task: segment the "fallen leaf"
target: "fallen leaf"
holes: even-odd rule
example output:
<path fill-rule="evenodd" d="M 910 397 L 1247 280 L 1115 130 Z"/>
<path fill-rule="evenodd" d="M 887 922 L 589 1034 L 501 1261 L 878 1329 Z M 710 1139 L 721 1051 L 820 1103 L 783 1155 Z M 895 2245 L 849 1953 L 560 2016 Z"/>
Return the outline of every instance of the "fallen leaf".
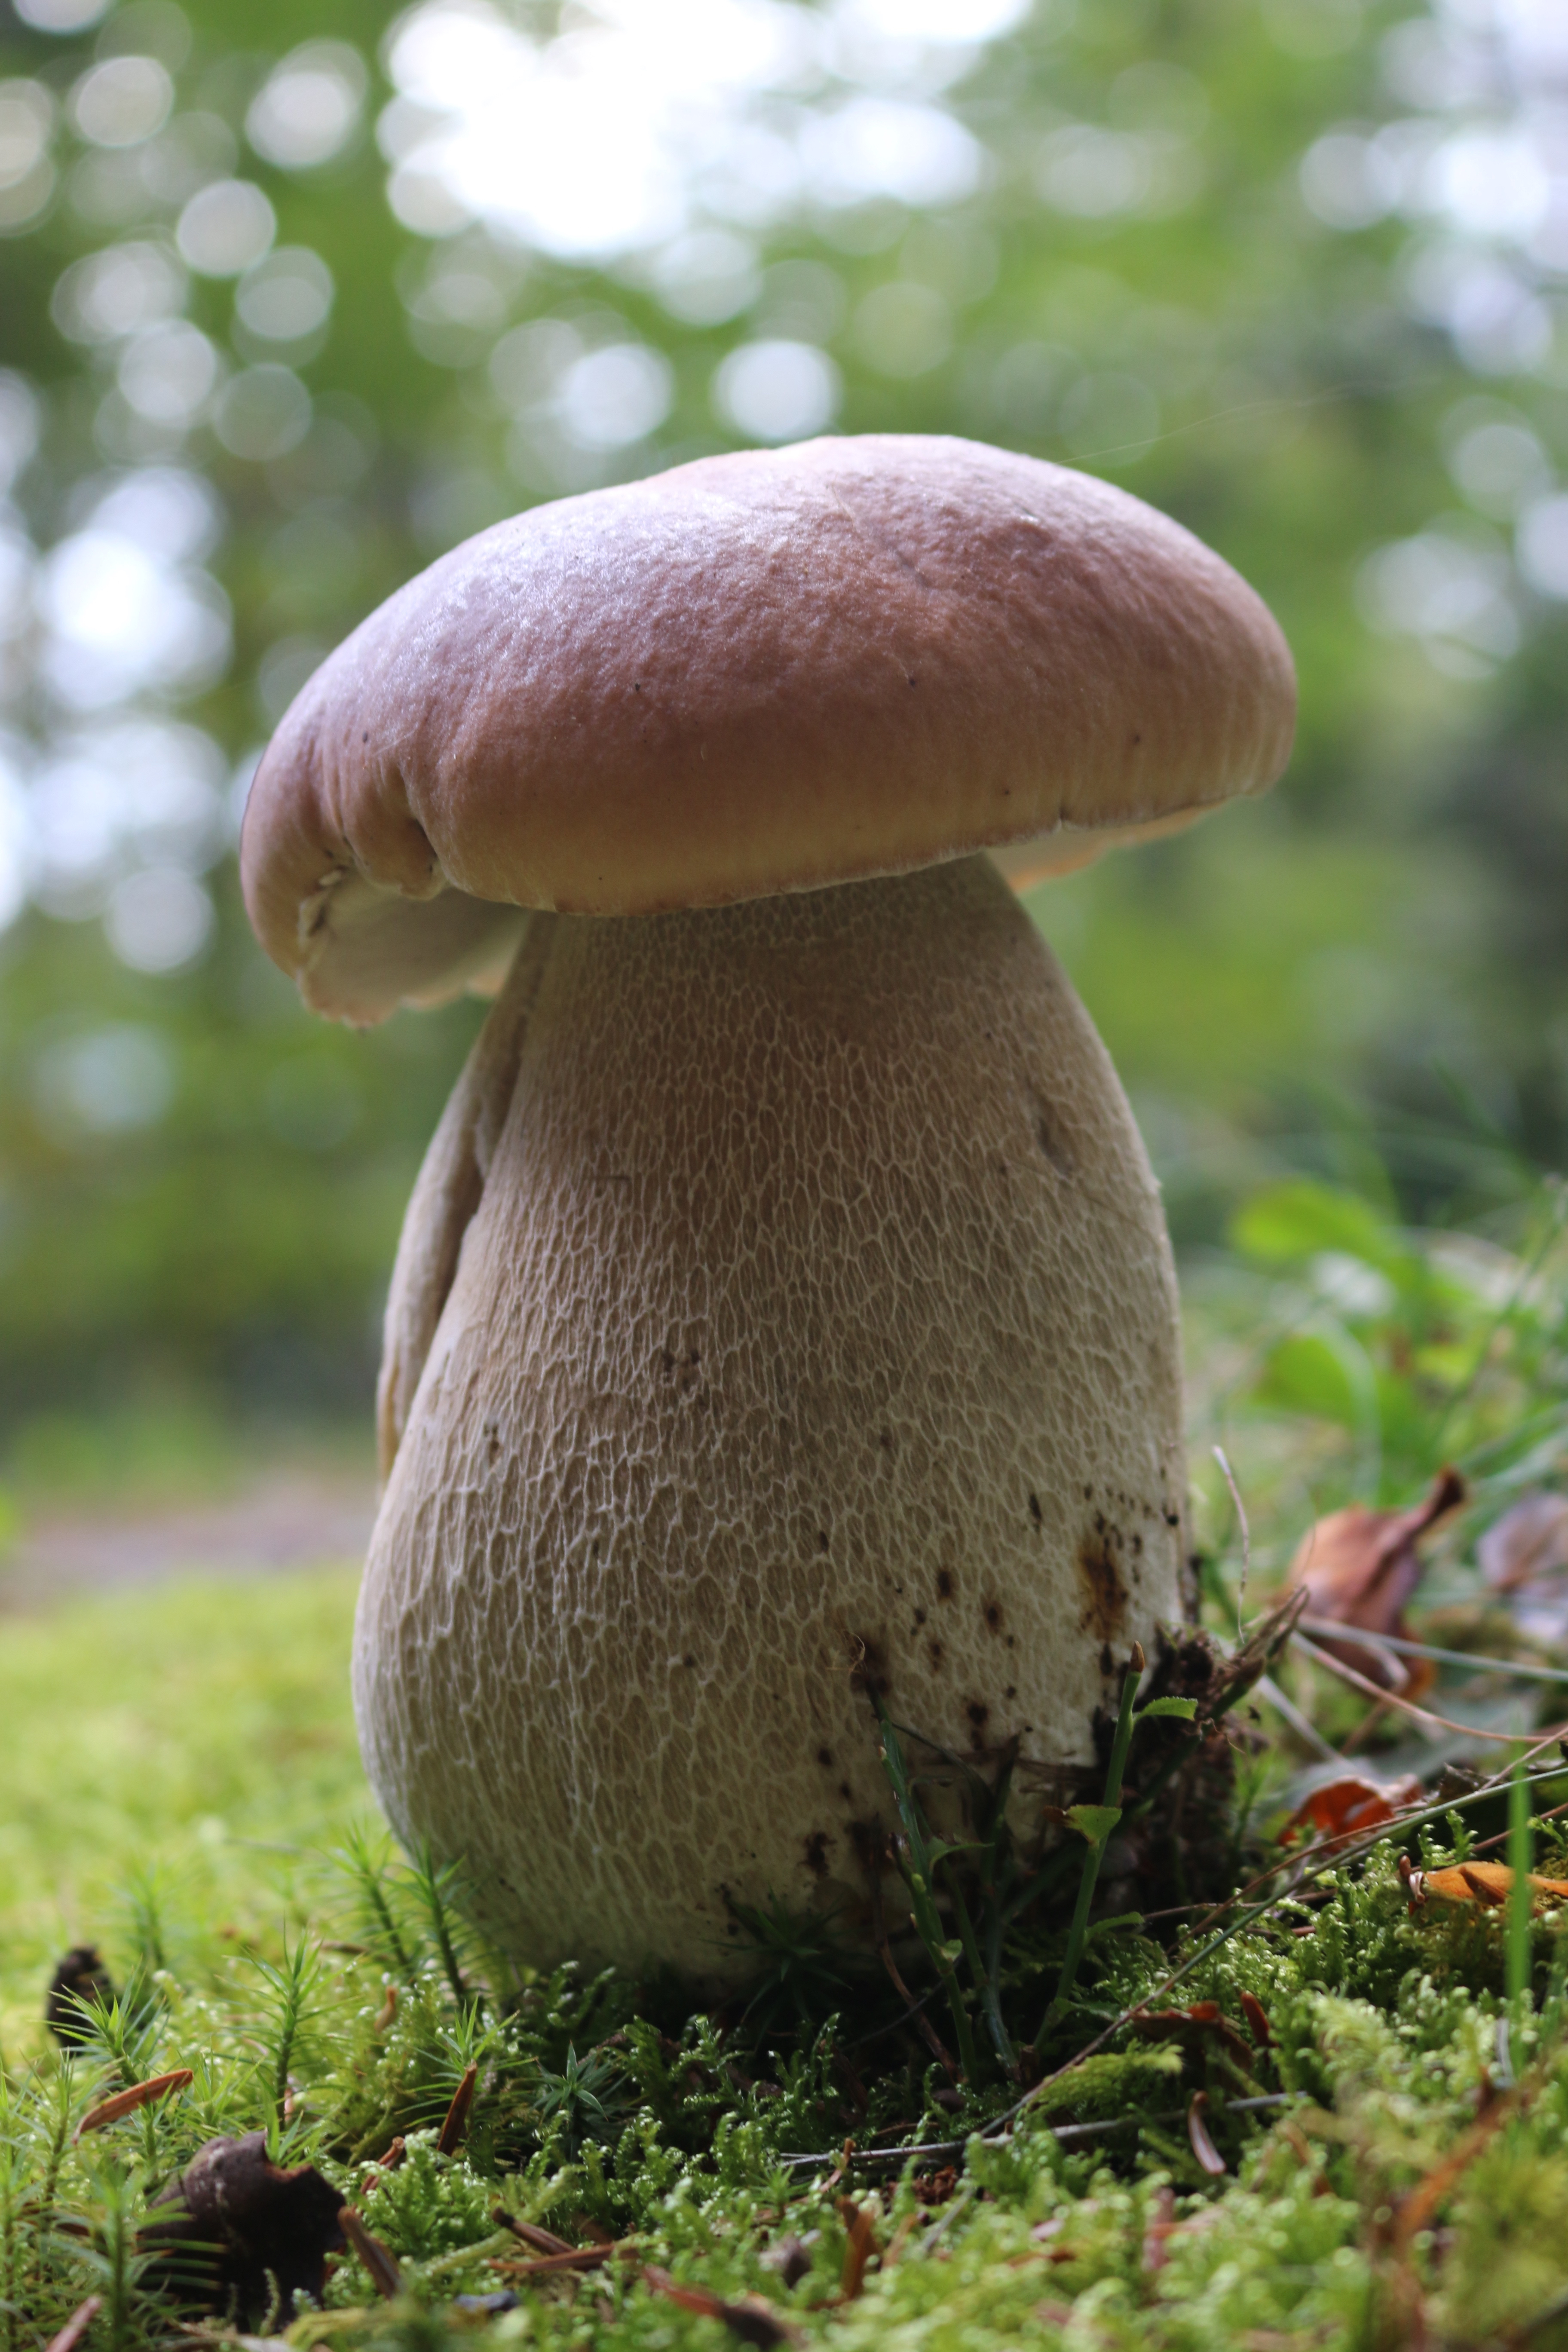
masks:
<path fill-rule="evenodd" d="M 478 2065 L 470 2063 L 466 2069 L 453 2095 L 437 2141 L 437 2152 L 448 2157 L 455 2154 L 460 2147 L 467 2133 L 478 2076 Z"/>
<path fill-rule="evenodd" d="M 1226 2163 L 1215 2147 L 1207 2126 L 1208 2097 L 1204 2090 L 1194 2092 L 1189 2103 L 1186 2120 L 1189 2143 L 1201 2169 L 1209 2177 L 1217 2179 L 1226 2173 Z"/>
<path fill-rule="evenodd" d="M 73 2135 L 73 2143 L 87 2133 L 98 2130 L 147 2105 L 186 2088 L 194 2079 L 193 2070 L 180 2067 L 121 2091 L 89 2109 L 82 2117 Z"/>
<path fill-rule="evenodd" d="M 722 2297 L 709 2289 L 679 2284 L 668 2273 L 651 2265 L 644 2267 L 643 2280 L 652 2293 L 693 2314 L 720 2320 L 738 2340 L 768 2352 L 767 2348 L 801 2340 L 802 2331 L 783 2317 L 763 2297 L 749 2294 L 733 2300 Z"/>
<path fill-rule="evenodd" d="M 1402 1613 L 1425 1572 L 1417 1548 L 1418 1540 L 1462 1505 L 1467 1496 L 1466 1483 L 1456 1470 L 1441 1470 L 1424 1503 L 1404 1512 L 1390 1512 L 1353 1505 L 1317 1521 L 1300 1545 L 1290 1570 L 1289 1585 L 1309 1593 L 1310 1615 L 1372 1633 L 1410 1638 Z M 1365 1676 L 1408 1697 L 1418 1696 L 1436 1677 L 1430 1661 L 1411 1661 L 1395 1675 L 1392 1660 L 1360 1645 L 1319 1635 L 1323 1646 Z"/>
<path fill-rule="evenodd" d="M 1238 1994 L 1239 2002 L 1254 2041 L 1260 2050 L 1271 2047 L 1273 2038 L 1268 2019 L 1261 2002 L 1249 1991 L 1243 1990 Z"/>
<path fill-rule="evenodd" d="M 339 2210 L 338 2221 L 346 2242 L 368 2273 L 378 2294 L 387 2301 L 395 2300 L 403 2291 L 403 2271 L 390 2249 L 368 2229 L 354 2208 L 346 2204 Z"/>
<path fill-rule="evenodd" d="M 1433 1871 L 1423 1871 L 1410 1866 L 1407 1857 L 1401 1857 L 1400 1874 L 1413 1908 L 1419 1908 L 1431 1899 L 1450 1903 L 1474 1903 L 1491 1909 L 1505 1906 L 1514 1883 L 1514 1873 L 1509 1864 L 1486 1862 L 1468 1862 Z M 1533 1892 L 1533 1908 L 1568 1902 L 1568 1881 L 1531 1873 L 1528 1881 Z"/>
<path fill-rule="evenodd" d="M 1345 1772 L 1314 1789 L 1289 1819 L 1280 1835 L 1283 1843 L 1314 1830 L 1331 1841 L 1387 1824 L 1420 1792 L 1421 1782 L 1412 1774 L 1384 1783 L 1364 1773 Z"/>
<path fill-rule="evenodd" d="M 1487 1583 L 1498 1591 L 1510 1592 L 1550 1571 L 1568 1569 L 1568 1496 L 1539 1490 L 1522 1497 L 1487 1531 L 1478 1545 L 1478 1559 Z"/>
<path fill-rule="evenodd" d="M 1250 2062 L 1253 2053 L 1248 2042 L 1214 2000 L 1203 2000 L 1188 2008 L 1138 2011 L 1126 2021 L 1131 2031 L 1142 2038 L 1155 2040 L 1177 2039 L 1200 2045 L 1205 2038 L 1213 2038 L 1240 2061 Z"/>
<path fill-rule="evenodd" d="M 1505 1601 L 1516 1626 L 1530 1638 L 1551 1644 L 1568 1640 L 1568 1496 L 1540 1491 L 1523 1496 L 1489 1529 L 1478 1547 L 1478 1558 L 1486 1581 Z"/>
<path fill-rule="evenodd" d="M 840 2285 L 840 2294 L 843 2301 L 853 2301 L 861 2294 L 868 2261 L 876 2247 L 875 2226 L 879 2208 L 868 2199 L 857 2209 L 849 2200 L 841 2200 L 841 2216 L 845 2220 L 848 2232 Z"/>

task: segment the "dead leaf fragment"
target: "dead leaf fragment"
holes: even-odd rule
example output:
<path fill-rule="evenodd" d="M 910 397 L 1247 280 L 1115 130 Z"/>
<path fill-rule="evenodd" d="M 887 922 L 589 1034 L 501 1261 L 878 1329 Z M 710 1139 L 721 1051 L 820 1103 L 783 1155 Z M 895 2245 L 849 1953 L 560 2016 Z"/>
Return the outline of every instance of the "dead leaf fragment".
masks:
<path fill-rule="evenodd" d="M 868 2261 L 877 2246 L 875 2226 L 880 2210 L 873 2200 L 868 2200 L 857 2208 L 850 2200 L 841 2201 L 841 2215 L 847 2225 L 848 2235 L 840 2284 L 841 2300 L 853 2301 L 861 2294 Z"/>
<path fill-rule="evenodd" d="M 1242 1990 L 1237 1997 L 1254 2042 L 1259 2049 L 1266 2050 L 1271 2046 L 1273 2037 L 1268 2019 L 1261 2002 L 1249 1990 Z"/>
<path fill-rule="evenodd" d="M 466 2069 L 452 2098 L 437 2141 L 437 2152 L 448 2157 L 457 2153 L 466 2137 L 473 2102 L 478 2076 L 478 2065 L 470 2063 Z"/>
<path fill-rule="evenodd" d="M 1199 2048 L 1208 2039 L 1217 2042 L 1231 2055 L 1246 2063 L 1253 2056 L 1249 2043 L 1232 2021 L 1225 2017 L 1216 2001 L 1202 2000 L 1184 2009 L 1141 2011 L 1127 2020 L 1128 2028 L 1141 2038 L 1152 2040 L 1180 2040 Z"/>
<path fill-rule="evenodd" d="M 390 2249 L 368 2229 L 354 2208 L 346 2204 L 340 2209 L 338 2221 L 343 2236 L 371 2278 L 378 2294 L 390 2302 L 402 2293 L 403 2282 L 401 2268 Z"/>
<path fill-rule="evenodd" d="M 1189 2103 L 1186 2120 L 1188 2138 L 1193 2153 L 1202 2170 L 1210 2177 L 1216 2179 L 1226 2173 L 1226 2162 L 1215 2147 L 1207 2125 L 1208 2099 L 1205 2090 L 1194 2091 Z"/>
<path fill-rule="evenodd" d="M 668 2272 L 649 2264 L 643 2269 L 643 2279 L 650 2292 L 697 2315 L 717 2318 L 740 2341 L 769 2352 L 771 2347 L 800 2341 L 804 2331 L 788 2321 L 761 2296 L 749 2295 L 729 2300 L 706 2288 L 677 2283 Z"/>
<path fill-rule="evenodd" d="M 1313 1789 L 1289 1818 L 1281 1833 L 1282 1841 L 1290 1841 L 1312 1830 L 1331 1842 L 1393 1822 L 1399 1811 L 1419 1795 L 1422 1786 L 1415 1775 L 1405 1775 L 1391 1781 L 1381 1781 L 1365 1773 L 1344 1772 Z"/>
<path fill-rule="evenodd" d="M 1402 1613 L 1425 1573 L 1417 1542 L 1462 1505 L 1468 1494 L 1464 1479 L 1452 1468 L 1443 1469 L 1422 1504 L 1403 1512 L 1377 1511 L 1356 1504 L 1319 1520 L 1305 1537 L 1289 1570 L 1289 1587 L 1310 1594 L 1310 1614 L 1377 1635 L 1410 1638 Z M 1319 1636 L 1335 1656 L 1384 1686 L 1417 1697 L 1436 1676 L 1430 1661 L 1412 1661 L 1397 1673 L 1393 1659 L 1352 1643 L 1342 1643 Z"/>
<path fill-rule="evenodd" d="M 78 2142 L 84 2134 L 98 2130 L 147 2105 L 185 2089 L 195 2078 L 190 2068 L 178 2068 L 134 2085 L 95 2105 L 83 2116 L 72 2137 Z"/>
<path fill-rule="evenodd" d="M 1478 1558 L 1485 1580 L 1494 1590 L 1509 1593 L 1549 1572 L 1568 1569 L 1568 1496 L 1539 1490 L 1521 1498 L 1484 1534 L 1478 1546 Z"/>
<path fill-rule="evenodd" d="M 1568 1496 L 1542 1491 L 1523 1496 L 1489 1529 L 1478 1546 L 1478 1559 L 1488 1585 L 1504 1599 L 1510 1615 L 1521 1632 L 1535 1641 L 1556 1644 L 1568 1638 Z"/>
<path fill-rule="evenodd" d="M 1400 1874 L 1414 1910 L 1435 1899 L 1445 1903 L 1477 1904 L 1488 1909 L 1504 1907 L 1514 1885 L 1514 1873 L 1509 1864 L 1488 1862 L 1468 1862 L 1433 1871 L 1422 1871 L 1410 1866 L 1407 1857 L 1401 1857 Z M 1530 1873 L 1533 1910 L 1568 1901 L 1568 1881 Z"/>

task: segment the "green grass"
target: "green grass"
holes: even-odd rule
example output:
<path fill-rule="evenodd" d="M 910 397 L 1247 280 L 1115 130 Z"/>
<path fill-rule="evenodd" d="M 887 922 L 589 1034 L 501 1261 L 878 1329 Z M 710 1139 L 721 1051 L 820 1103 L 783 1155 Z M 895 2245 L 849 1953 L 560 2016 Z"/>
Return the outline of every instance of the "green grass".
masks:
<path fill-rule="evenodd" d="M 112 1598 L 79 1600 L 43 1617 L 0 1617 L 0 2047 L 15 2053 L 34 2042 L 41 1987 L 58 1953 L 78 1940 L 114 1940 L 128 1868 L 155 1866 L 177 1893 L 181 1917 L 248 1928 L 290 1906 L 300 1856 L 334 1841 L 346 1819 L 372 1809 L 358 1760 L 347 1690 L 347 1658 L 357 1572 L 339 1564 L 305 1572 L 226 1583 L 190 1581 Z"/>
<path fill-rule="evenodd" d="M 386 2301 L 352 2254 L 289 2333 L 301 2352 L 491 2344 L 676 2348 L 773 2340 L 977 2352 L 994 2346 L 1218 2347 L 1568 2345 L 1568 1920 L 1406 1901 L 1396 1862 L 1439 1869 L 1510 1825 L 1506 1787 L 1321 1872 L 1273 1843 L 1305 1759 L 1272 1717 L 1238 1715 L 1233 1794 L 1211 1797 L 1205 1893 L 1261 1881 L 1216 1924 L 1131 1912 L 1166 1868 L 1149 1758 L 1192 1737 L 1178 1717 L 1133 1735 L 1121 1834 L 1147 1839 L 1143 1878 L 1106 1856 L 1097 1917 L 1069 1960 L 1079 1852 L 991 1947 L 984 1885 L 930 1840 L 887 1726 L 889 1795 L 932 1901 L 931 1951 L 904 1957 L 929 2022 L 968 2058 L 955 2090 L 881 1979 L 780 1911 L 754 1915 L 755 1994 L 707 2015 L 676 1984 L 514 1973 L 464 1927 L 461 1884 L 383 1853 L 354 1751 L 345 1686 L 353 1576 L 339 1569 L 219 1586 L 196 1582 L 5 1622 L 0 1649 L 0 2352 L 41 2346 L 90 2291 L 105 2296 L 84 2352 L 153 2352 L 186 2315 L 138 2236 L 148 2202 L 208 2137 L 267 2130 L 278 2155 L 314 2163 L 401 2265 L 402 2292 Z M 1232 1501 L 1207 1447 L 1223 1442 L 1250 1511 L 1255 1611 L 1317 1509 L 1409 1499 L 1446 1459 L 1471 1480 L 1472 1506 L 1436 1547 L 1424 1598 L 1460 1648 L 1522 1643 L 1475 1570 L 1475 1539 L 1511 1499 L 1568 1470 L 1568 1266 L 1560 1191 L 1523 1182 L 1466 1236 L 1406 1233 L 1381 1196 L 1291 1181 L 1247 1202 L 1226 1251 L 1190 1269 L 1195 1513 L 1211 1638 L 1233 1639 L 1241 1562 Z M 38 2004 L 54 1958 L 73 1941 L 100 1942 L 127 2000 L 68 2062 L 42 2032 Z M 583 2247 L 608 2233 L 624 2253 L 584 2273 L 519 2277 L 520 2223 Z M 115 2089 L 185 2065 L 189 2085 L 72 2143 L 81 2115 Z M 1331 1738 L 1352 1730 L 1355 1696 L 1289 1662 L 1279 1672 Z M 1002 2056 L 1039 2032 L 1047 2088 L 1022 2110 Z M 1436 1765 L 1405 1726 L 1371 1733 L 1371 1763 Z M 842 2169 L 845 2137 L 952 2151 Z M 1447 1712 L 1496 1705 L 1501 1686 L 1458 1672 L 1434 1696 Z M 471 2065 L 473 2099 L 459 2148 L 440 2154 L 436 2137 Z M 1201 2090 L 1224 2173 L 1207 2171 L 1186 2110 Z M 1563 1875 L 1568 1848 L 1552 1822 L 1536 1822 L 1536 1867 Z M 487 2317 L 452 2301 L 511 2284 L 517 2308 Z M 1512 1728 L 1547 1720 L 1539 1687 L 1513 1702 Z M 1568 1796 L 1547 1752 L 1536 1808 Z M 1145 2000 L 1157 2015 L 1142 2032 L 1118 2021 Z M 1226 2111 L 1237 2096 L 1285 2100 L 1250 2114 Z"/>

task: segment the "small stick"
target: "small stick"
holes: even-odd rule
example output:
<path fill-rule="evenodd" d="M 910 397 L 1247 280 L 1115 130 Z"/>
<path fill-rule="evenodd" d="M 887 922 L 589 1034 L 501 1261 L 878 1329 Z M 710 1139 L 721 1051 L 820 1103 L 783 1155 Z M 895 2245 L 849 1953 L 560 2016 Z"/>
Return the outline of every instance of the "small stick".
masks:
<path fill-rule="evenodd" d="M 1384 1688 L 1297 1633 L 1294 1637 L 1300 1649 L 1308 1659 L 1386 1706 L 1394 1707 L 1419 1721 L 1495 1744 L 1516 1747 L 1521 1735 L 1496 1732 L 1459 1723 L 1421 1706 Z M 1557 1738 L 1567 1726 L 1559 1726 L 1552 1736 Z"/>
<path fill-rule="evenodd" d="M 618 2253 L 624 2254 L 626 2250 L 615 2245 L 575 2249 L 519 2260 L 498 2257 L 491 2258 L 487 2266 L 511 2276 L 531 2277 L 593 2269 L 603 2265 Z"/>
<path fill-rule="evenodd" d="M 98 2294 L 88 2297 L 73 2313 L 58 2333 L 50 2340 L 46 2352 L 76 2352 L 103 2305 L 103 2297 Z"/>
<path fill-rule="evenodd" d="M 1342 1758 L 1302 1711 L 1297 1707 L 1270 1675 L 1260 1675 L 1254 1686 L 1256 1693 L 1274 1708 L 1289 1728 L 1325 1762 L 1339 1763 Z"/>
<path fill-rule="evenodd" d="M 508 2214 L 504 2208 L 498 2206 L 492 2210 L 491 2218 L 500 2228 L 508 2231 L 539 2254 L 562 2254 L 580 2251 L 542 2226 L 521 2221 Z"/>
<path fill-rule="evenodd" d="M 1487 1654 L 1457 1651 L 1383 1633 L 1373 1635 L 1358 1627 L 1305 1613 L 1297 1621 L 1303 1633 L 1347 1643 L 1375 1652 L 1380 1650 L 1467 1667 L 1479 1672 L 1498 1672 L 1515 1677 L 1568 1685 L 1568 1670 L 1549 1667 L 1531 1663 L 1500 1659 Z"/>

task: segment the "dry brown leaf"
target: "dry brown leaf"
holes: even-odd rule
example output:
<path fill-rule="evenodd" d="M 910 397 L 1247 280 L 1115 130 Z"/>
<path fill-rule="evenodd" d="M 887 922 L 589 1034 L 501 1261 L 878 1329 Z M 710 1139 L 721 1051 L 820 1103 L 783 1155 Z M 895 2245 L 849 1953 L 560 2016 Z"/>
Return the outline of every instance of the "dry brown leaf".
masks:
<path fill-rule="evenodd" d="M 1273 2038 L 1269 2021 L 1262 2004 L 1254 1994 L 1243 1989 L 1237 1996 L 1254 2042 L 1259 2049 L 1266 2050 L 1271 2046 Z"/>
<path fill-rule="evenodd" d="M 651 2292 L 694 2314 L 717 2319 L 740 2341 L 769 2352 L 769 2347 L 800 2341 L 803 2331 L 782 2316 L 763 2297 L 750 2294 L 729 2300 L 708 2289 L 679 2283 L 666 2271 L 650 2265 L 644 2267 L 643 2279 Z"/>
<path fill-rule="evenodd" d="M 1189 2143 L 1200 2168 L 1211 2178 L 1216 2179 L 1224 2175 L 1227 2168 L 1226 2161 L 1217 2149 L 1209 2132 L 1207 2122 L 1208 2099 L 1205 2091 L 1199 2090 L 1194 2093 L 1188 2106 L 1186 2122 Z"/>
<path fill-rule="evenodd" d="M 459 2148 L 467 2133 L 478 2076 L 477 2065 L 470 2063 L 466 2069 L 452 2098 L 437 2141 L 437 2153 L 451 2157 Z"/>
<path fill-rule="evenodd" d="M 1319 1520 L 1307 1534 L 1291 1566 L 1289 1585 L 1308 1591 L 1311 1615 L 1378 1635 L 1410 1638 L 1402 1615 L 1425 1570 L 1417 1548 L 1420 1539 L 1460 1507 L 1468 1496 L 1464 1479 L 1452 1467 L 1440 1471 L 1423 1503 L 1404 1512 L 1377 1511 L 1356 1504 Z M 1409 1661 L 1401 1679 L 1394 1677 L 1388 1660 L 1359 1645 L 1318 1636 L 1341 1661 L 1390 1689 L 1401 1688 L 1407 1697 L 1418 1696 L 1435 1678 L 1435 1669 L 1428 1661 Z"/>
<path fill-rule="evenodd" d="M 840 2210 L 848 2232 L 840 2285 L 840 2296 L 843 2301 L 853 2301 L 861 2294 L 867 2264 L 877 2245 L 875 2227 L 880 2210 L 873 2200 L 868 2200 L 857 2209 L 850 2200 L 840 2200 Z"/>
<path fill-rule="evenodd" d="M 1284 1842 L 1313 1830 L 1331 1841 L 1389 1823 L 1420 1791 L 1421 1782 L 1412 1774 L 1384 1783 L 1366 1774 L 1347 1771 L 1314 1789 L 1292 1814 L 1280 1835 Z"/>
<path fill-rule="evenodd" d="M 1488 1585 L 1503 1599 L 1519 1631 L 1532 1640 L 1555 1645 L 1568 1640 L 1568 1496 L 1540 1490 L 1523 1496 L 1489 1529 L 1478 1547 L 1478 1559 Z"/>
<path fill-rule="evenodd" d="M 1410 1866 L 1407 1857 L 1401 1857 L 1400 1874 L 1414 1909 L 1433 1899 L 1449 1903 L 1473 1903 L 1490 1909 L 1505 1906 L 1514 1883 L 1514 1873 L 1509 1864 L 1488 1862 L 1468 1862 L 1433 1871 L 1422 1871 Z M 1568 1881 L 1530 1873 L 1533 1908 L 1568 1902 Z"/>
<path fill-rule="evenodd" d="M 143 2082 L 110 2097 L 89 2110 L 78 2126 L 72 2140 L 78 2140 L 86 2133 L 96 2131 L 152 2103 L 184 2090 L 195 2079 L 191 2068 L 178 2068 Z"/>
<path fill-rule="evenodd" d="M 391 2250 L 367 2228 L 355 2208 L 345 2204 L 338 2210 L 338 2222 L 344 2237 L 370 2277 L 377 2294 L 386 2300 L 395 2300 L 403 2292 L 402 2270 Z"/>
<path fill-rule="evenodd" d="M 1154 2040 L 1178 2039 L 1200 2047 L 1205 2039 L 1212 2039 L 1242 2062 L 1249 2062 L 1253 2054 L 1249 2044 L 1233 2022 L 1224 2016 L 1216 2001 L 1203 2000 L 1184 2009 L 1138 2011 L 1127 2020 L 1129 2029 L 1141 2038 Z"/>
<path fill-rule="evenodd" d="M 1478 1545 L 1478 1559 L 1487 1583 L 1498 1591 L 1510 1592 L 1550 1572 L 1568 1569 L 1568 1496 L 1539 1490 L 1522 1497 L 1489 1529 Z"/>

